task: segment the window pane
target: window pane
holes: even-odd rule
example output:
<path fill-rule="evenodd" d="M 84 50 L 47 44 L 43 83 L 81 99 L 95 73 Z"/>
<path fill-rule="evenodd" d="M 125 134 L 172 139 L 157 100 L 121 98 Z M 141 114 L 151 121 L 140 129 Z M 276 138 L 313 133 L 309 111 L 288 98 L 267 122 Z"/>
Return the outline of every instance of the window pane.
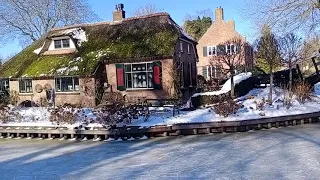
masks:
<path fill-rule="evenodd" d="M 26 80 L 26 92 L 28 93 L 32 93 L 32 80 Z"/>
<path fill-rule="evenodd" d="M 147 88 L 147 77 L 146 73 L 133 73 L 133 87 L 136 88 Z"/>
<path fill-rule="evenodd" d="M 70 43 L 69 39 L 63 39 L 62 42 L 64 48 L 69 48 L 70 47 Z"/>
<path fill-rule="evenodd" d="M 126 88 L 133 88 L 132 85 L 132 74 L 130 73 L 126 73 L 125 77 L 126 81 Z"/>
<path fill-rule="evenodd" d="M 211 56 L 212 54 L 212 47 L 208 47 L 208 55 Z"/>
<path fill-rule="evenodd" d="M 236 52 L 235 47 L 234 45 L 231 45 L 231 52 L 234 53 Z"/>
<path fill-rule="evenodd" d="M 56 50 L 57 49 L 62 48 L 61 44 L 61 40 L 54 40 L 54 45 Z"/>
<path fill-rule="evenodd" d="M 25 82 L 22 80 L 20 80 L 19 83 L 19 91 L 22 93 L 26 92 L 25 91 Z"/>
<path fill-rule="evenodd" d="M 218 46 L 217 47 L 217 55 L 225 55 L 226 51 L 226 47 L 224 45 L 220 45 Z"/>
<path fill-rule="evenodd" d="M 145 71 L 146 69 L 146 64 L 145 63 L 143 64 L 134 64 L 132 65 L 132 69 L 133 73 L 135 71 Z"/>
<path fill-rule="evenodd" d="M 125 67 L 125 72 L 131 72 L 131 64 L 126 64 Z"/>
<path fill-rule="evenodd" d="M 153 63 L 148 63 L 147 66 L 147 70 L 149 71 L 153 71 Z"/>
<path fill-rule="evenodd" d="M 56 91 L 59 92 L 62 90 L 61 87 L 61 78 L 56 78 L 55 85 Z"/>
<path fill-rule="evenodd" d="M 79 91 L 80 90 L 79 87 L 79 78 L 77 77 L 72 78 L 74 79 L 74 89 L 75 91 Z"/>
<path fill-rule="evenodd" d="M 148 88 L 153 88 L 153 73 L 148 73 Z"/>
<path fill-rule="evenodd" d="M 73 91 L 73 81 L 71 77 L 63 77 L 65 78 L 61 78 L 61 91 L 65 92 L 72 91 Z"/>

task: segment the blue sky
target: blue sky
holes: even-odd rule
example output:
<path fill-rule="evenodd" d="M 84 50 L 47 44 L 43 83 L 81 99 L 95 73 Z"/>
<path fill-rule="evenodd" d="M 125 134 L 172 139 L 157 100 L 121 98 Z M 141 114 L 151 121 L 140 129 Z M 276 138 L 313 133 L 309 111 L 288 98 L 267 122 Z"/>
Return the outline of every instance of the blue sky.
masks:
<path fill-rule="evenodd" d="M 220 6 L 224 8 L 224 16 L 225 20 L 233 19 L 235 20 L 236 30 L 241 34 L 246 37 L 249 42 L 252 42 L 254 38 L 254 34 L 251 26 L 251 22 L 247 20 L 243 17 L 240 9 L 243 7 L 243 1 L 233 0 L 196 0 L 155 0 L 151 1 L 149 0 L 88 0 L 88 2 L 91 6 L 94 12 L 104 21 L 108 21 L 112 20 L 112 13 L 114 9 L 116 4 L 123 3 L 125 6 L 125 10 L 127 14 L 127 18 L 136 8 L 148 4 L 152 4 L 166 12 L 168 12 L 171 16 L 178 24 L 182 25 L 184 17 L 188 14 L 195 14 L 197 11 L 207 9 L 215 10 L 215 8 Z M 0 46 L 0 57 L 4 58 L 18 52 L 22 49 L 19 45 L 18 41 L 13 40 L 5 45 Z"/>

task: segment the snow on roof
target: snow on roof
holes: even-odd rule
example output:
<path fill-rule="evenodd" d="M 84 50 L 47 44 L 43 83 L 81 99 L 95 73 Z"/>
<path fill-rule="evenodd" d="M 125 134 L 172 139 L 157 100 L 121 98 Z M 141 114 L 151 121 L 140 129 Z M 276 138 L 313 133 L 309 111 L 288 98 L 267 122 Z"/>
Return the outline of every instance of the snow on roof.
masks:
<path fill-rule="evenodd" d="M 44 42 L 43 44 L 40 48 L 36 49 L 33 51 L 34 53 L 39 55 L 45 44 Z"/>

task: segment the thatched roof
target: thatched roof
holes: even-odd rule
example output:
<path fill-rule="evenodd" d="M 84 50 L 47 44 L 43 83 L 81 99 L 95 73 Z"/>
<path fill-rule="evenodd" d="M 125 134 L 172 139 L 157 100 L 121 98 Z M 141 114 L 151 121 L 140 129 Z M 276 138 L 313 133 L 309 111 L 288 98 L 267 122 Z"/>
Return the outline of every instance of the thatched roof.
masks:
<path fill-rule="evenodd" d="M 89 24 L 84 24 L 76 25 L 54 29 L 25 49 L 1 66 L 0 71 L 0 77 L 11 77 L 15 78 L 24 77 L 35 77 L 65 75 L 77 75 L 84 76 L 93 74 L 99 62 L 103 61 L 108 63 L 128 61 L 139 61 L 150 58 L 165 58 L 172 57 L 174 52 L 176 42 L 179 37 L 188 39 L 192 42 L 192 39 L 188 38 L 171 18 L 167 13 L 157 13 L 152 15 L 130 18 L 115 22 L 105 22 Z M 51 42 L 53 37 L 59 37 L 62 36 L 70 36 L 76 46 L 76 51 L 68 51 L 68 50 L 52 52 L 48 51 Z M 79 43 L 80 39 L 75 36 L 75 31 L 85 31 L 87 41 Z M 35 49 L 40 54 L 34 53 Z"/>

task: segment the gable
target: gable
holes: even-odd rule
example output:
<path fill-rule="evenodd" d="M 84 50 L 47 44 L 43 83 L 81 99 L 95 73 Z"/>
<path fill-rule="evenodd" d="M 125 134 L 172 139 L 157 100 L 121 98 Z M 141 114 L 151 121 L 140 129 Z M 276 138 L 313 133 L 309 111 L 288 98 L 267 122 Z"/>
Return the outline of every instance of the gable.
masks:
<path fill-rule="evenodd" d="M 205 33 L 200 39 L 198 43 L 201 45 L 205 46 L 208 45 L 217 45 L 224 42 L 236 37 L 240 38 L 245 41 L 246 41 L 244 37 L 239 34 L 234 28 L 233 26 L 228 23 L 224 21 L 217 21 L 219 22 L 214 22 L 207 30 Z"/>

